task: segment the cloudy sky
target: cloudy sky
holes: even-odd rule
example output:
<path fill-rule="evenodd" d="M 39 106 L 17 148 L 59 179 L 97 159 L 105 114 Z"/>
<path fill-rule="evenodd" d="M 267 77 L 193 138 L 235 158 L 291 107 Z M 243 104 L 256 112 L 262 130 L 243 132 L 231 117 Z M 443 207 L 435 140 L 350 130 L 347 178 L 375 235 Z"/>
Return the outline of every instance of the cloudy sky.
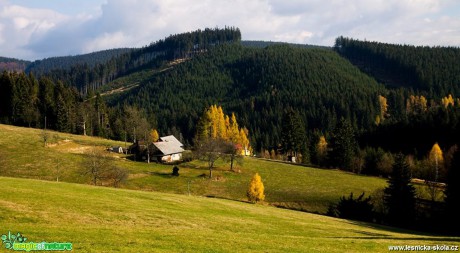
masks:
<path fill-rule="evenodd" d="M 241 28 L 243 40 L 269 40 L 332 46 L 336 37 L 341 35 L 361 39 L 401 44 L 455 46 L 460 46 L 460 1 L 456 0 L 198 0 L 0 0 L 0 56 L 12 57 L 29 60 L 41 59 L 46 57 L 72 55 L 119 47 L 140 47 L 172 34 L 212 27 L 235 26 Z"/>

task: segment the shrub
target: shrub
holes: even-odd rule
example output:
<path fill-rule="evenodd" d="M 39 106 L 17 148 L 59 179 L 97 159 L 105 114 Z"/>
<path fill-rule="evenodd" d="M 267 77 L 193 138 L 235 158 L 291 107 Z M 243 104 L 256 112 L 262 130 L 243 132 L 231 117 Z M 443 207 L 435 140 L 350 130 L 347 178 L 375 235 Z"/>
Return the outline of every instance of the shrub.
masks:
<path fill-rule="evenodd" d="M 373 206 L 371 201 L 371 197 L 364 198 L 365 193 L 363 192 L 358 198 L 354 199 L 351 192 L 348 198 L 344 196 L 340 198 L 340 200 L 337 205 L 334 206 L 332 205 L 329 207 L 328 214 L 342 218 L 349 219 L 365 221 L 372 221 L 374 217 Z"/>
<path fill-rule="evenodd" d="M 175 176 L 179 176 L 179 168 L 176 166 L 174 166 L 172 170 L 172 175 Z"/>

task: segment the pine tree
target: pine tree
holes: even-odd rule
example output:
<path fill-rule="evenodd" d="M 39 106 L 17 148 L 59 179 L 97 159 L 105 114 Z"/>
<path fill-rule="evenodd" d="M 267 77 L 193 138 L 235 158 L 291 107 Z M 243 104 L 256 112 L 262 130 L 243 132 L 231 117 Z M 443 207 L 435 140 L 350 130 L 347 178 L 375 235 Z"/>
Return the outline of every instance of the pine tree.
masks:
<path fill-rule="evenodd" d="M 349 170 L 351 167 L 351 162 L 354 155 L 357 147 L 357 143 L 355 138 L 355 134 L 350 122 L 342 118 L 336 126 L 331 135 L 330 144 L 331 150 L 330 154 L 330 158 L 332 165 L 339 168 L 343 168 Z"/>
<path fill-rule="evenodd" d="M 403 154 L 397 154 L 392 170 L 391 176 L 388 182 L 388 185 L 384 192 L 385 194 L 385 202 L 388 209 L 388 215 L 389 221 L 395 225 L 407 226 L 412 224 L 414 220 L 415 210 L 415 189 L 411 183 L 410 169 Z"/>
<path fill-rule="evenodd" d="M 254 203 L 261 201 L 263 201 L 265 199 L 264 190 L 264 186 L 260 176 L 257 172 L 252 178 L 248 189 L 247 192 L 247 194 L 248 200 Z"/>
<path fill-rule="evenodd" d="M 282 146 L 286 155 L 289 155 L 294 157 L 298 157 L 298 153 L 302 153 L 303 156 L 309 156 L 305 153 L 306 149 L 307 138 L 305 129 L 306 128 L 299 114 L 290 108 L 288 111 L 286 111 L 283 117 L 282 128 L 282 134 L 281 136 Z"/>
<path fill-rule="evenodd" d="M 65 102 L 61 95 L 58 95 L 58 98 L 56 103 L 57 113 L 57 118 L 56 127 L 58 131 L 63 132 L 68 132 L 69 130 L 68 113 Z"/>

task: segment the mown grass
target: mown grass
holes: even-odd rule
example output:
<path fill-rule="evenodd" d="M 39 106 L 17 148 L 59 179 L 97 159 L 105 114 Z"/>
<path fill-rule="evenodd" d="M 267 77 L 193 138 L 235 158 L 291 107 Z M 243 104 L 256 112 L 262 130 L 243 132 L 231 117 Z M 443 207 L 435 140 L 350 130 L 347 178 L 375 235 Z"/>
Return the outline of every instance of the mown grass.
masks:
<path fill-rule="evenodd" d="M 32 242 L 72 242 L 75 252 L 367 252 L 388 252 L 388 245 L 434 245 L 439 244 L 456 245 L 460 243 L 458 237 L 439 237 L 358 222 L 343 220 L 307 213 L 227 200 L 155 192 L 137 191 L 59 182 L 0 177 L 0 233 L 20 232 Z"/>
<path fill-rule="evenodd" d="M 258 172 L 261 176 L 265 186 L 266 201 L 274 205 L 312 212 L 325 213 L 329 204 L 337 201 L 342 196 L 353 192 L 357 194 L 364 192 L 370 194 L 377 189 L 385 187 L 386 183 L 384 179 L 357 175 L 341 171 L 316 169 L 249 158 L 244 159 L 243 164 L 237 166 L 239 172 L 230 172 L 228 163 L 218 162 L 212 180 L 207 179 L 208 171 L 204 163 L 195 161 L 179 165 L 179 177 L 170 176 L 173 166 L 153 163 L 137 162 L 129 160 L 123 155 L 112 154 L 115 164 L 130 171 L 130 179 L 121 187 L 130 189 L 156 191 L 188 195 L 209 196 L 239 200 L 246 200 L 246 190 L 250 180 L 254 173 Z M 43 147 L 42 131 L 38 129 L 24 128 L 5 125 L 0 125 L 0 175 L 4 176 L 39 179 L 54 181 L 58 179 L 62 181 L 80 183 L 89 183 L 88 178 L 82 177 L 78 172 L 82 165 L 86 150 L 92 146 L 96 146 L 102 149 L 112 146 L 119 145 L 124 147 L 125 143 L 92 137 L 50 132 L 51 144 L 47 147 Z"/>

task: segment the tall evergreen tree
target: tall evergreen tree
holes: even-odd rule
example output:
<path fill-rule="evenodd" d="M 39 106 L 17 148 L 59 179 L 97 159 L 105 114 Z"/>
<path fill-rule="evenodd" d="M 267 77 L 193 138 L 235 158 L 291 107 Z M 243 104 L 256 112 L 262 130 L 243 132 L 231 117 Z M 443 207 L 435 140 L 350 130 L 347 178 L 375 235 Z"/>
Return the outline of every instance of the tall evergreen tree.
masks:
<path fill-rule="evenodd" d="M 62 96 L 59 94 L 57 97 L 56 105 L 57 111 L 57 115 L 56 113 L 57 118 L 56 127 L 58 131 L 63 132 L 69 132 L 68 112 L 67 109 L 66 104 Z"/>
<path fill-rule="evenodd" d="M 357 148 L 357 143 L 355 137 L 354 129 L 349 121 L 343 118 L 342 118 L 336 126 L 331 135 L 330 144 L 331 149 L 330 156 L 331 164 L 336 167 L 341 168 L 347 169 L 347 170 L 351 168 L 351 162 L 355 152 Z"/>
<path fill-rule="evenodd" d="M 411 183 L 410 169 L 403 154 L 398 154 L 393 165 L 390 179 L 389 179 L 387 188 L 385 188 L 385 200 L 388 210 L 388 217 L 390 222 L 395 225 L 407 226 L 412 224 L 414 220 L 415 210 L 415 189 Z"/>
<path fill-rule="evenodd" d="M 306 128 L 299 114 L 291 108 L 285 112 L 283 117 L 281 138 L 282 144 L 283 149 L 286 155 L 297 157 L 300 153 L 304 157 L 308 157 L 308 154 L 306 154 L 307 139 L 306 132 Z"/>

